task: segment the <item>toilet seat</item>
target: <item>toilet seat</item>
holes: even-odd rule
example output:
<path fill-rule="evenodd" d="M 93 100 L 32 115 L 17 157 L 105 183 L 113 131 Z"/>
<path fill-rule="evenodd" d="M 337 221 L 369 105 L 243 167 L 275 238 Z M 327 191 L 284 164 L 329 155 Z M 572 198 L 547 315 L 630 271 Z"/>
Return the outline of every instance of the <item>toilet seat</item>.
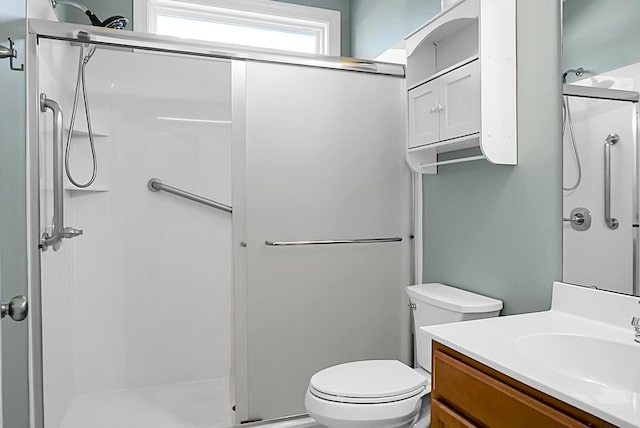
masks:
<path fill-rule="evenodd" d="M 349 397 L 332 395 L 323 393 L 316 390 L 312 387 L 308 388 L 310 393 L 319 398 L 340 403 L 355 404 L 377 404 L 395 402 L 413 397 L 425 391 L 426 387 L 422 386 L 414 391 L 399 395 L 368 398 Z"/>
<path fill-rule="evenodd" d="M 371 360 L 346 363 L 327 368 L 315 374 L 310 380 L 309 393 L 321 399 L 340 403 L 359 404 L 378 404 L 395 402 L 430 393 L 430 378 L 395 360 Z"/>

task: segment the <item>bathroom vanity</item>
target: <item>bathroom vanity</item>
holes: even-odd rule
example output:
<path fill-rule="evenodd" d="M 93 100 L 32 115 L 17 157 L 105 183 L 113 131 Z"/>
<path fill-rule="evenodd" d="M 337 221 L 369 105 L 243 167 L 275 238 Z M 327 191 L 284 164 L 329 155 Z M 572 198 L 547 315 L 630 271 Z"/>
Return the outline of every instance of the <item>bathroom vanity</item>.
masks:
<path fill-rule="evenodd" d="M 640 314 L 640 298 L 555 282 L 551 310 L 542 312 L 419 328 L 418 339 L 432 342 L 432 426 L 437 427 L 575 427 L 640 427 L 640 343 L 634 342 L 634 330 L 630 323 L 633 317 Z"/>
<path fill-rule="evenodd" d="M 584 427 L 612 427 L 616 426 L 501 373 L 464 355 L 436 342 L 433 347 L 432 427 L 478 427 L 483 426 L 511 428 L 528 426 L 537 427 Z"/>

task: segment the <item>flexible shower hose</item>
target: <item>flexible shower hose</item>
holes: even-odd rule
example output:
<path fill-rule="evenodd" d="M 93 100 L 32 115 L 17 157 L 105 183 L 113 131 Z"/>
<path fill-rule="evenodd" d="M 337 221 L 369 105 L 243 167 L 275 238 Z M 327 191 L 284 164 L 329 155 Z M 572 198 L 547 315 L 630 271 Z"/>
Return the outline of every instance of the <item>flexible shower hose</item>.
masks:
<path fill-rule="evenodd" d="M 80 48 L 79 62 L 72 114 L 69 129 L 69 133 L 67 139 L 65 154 L 65 172 L 70 182 L 75 186 L 79 188 L 85 188 L 91 185 L 95 181 L 97 174 L 97 158 L 90 116 L 90 110 L 86 86 L 85 69 L 87 64 L 95 52 L 97 46 L 93 45 L 88 47 L 86 56 L 84 52 L 85 46 L 83 43 Z M 90 179 L 85 183 L 80 183 L 74 179 L 71 172 L 69 163 L 71 148 L 71 144 L 74 128 L 79 98 L 80 87 L 82 87 L 84 105 L 90 146 L 92 158 L 92 174 Z"/>
<path fill-rule="evenodd" d="M 563 136 L 563 140 L 568 125 L 570 137 L 572 144 L 573 152 L 576 160 L 577 168 L 577 174 L 578 176 L 576 182 L 573 186 L 567 187 L 562 186 L 564 191 L 571 191 L 576 189 L 580 185 L 582 177 L 582 172 L 581 163 L 577 147 L 576 139 L 575 137 L 572 120 L 568 97 L 564 96 L 563 99 L 563 124 L 562 128 Z"/>

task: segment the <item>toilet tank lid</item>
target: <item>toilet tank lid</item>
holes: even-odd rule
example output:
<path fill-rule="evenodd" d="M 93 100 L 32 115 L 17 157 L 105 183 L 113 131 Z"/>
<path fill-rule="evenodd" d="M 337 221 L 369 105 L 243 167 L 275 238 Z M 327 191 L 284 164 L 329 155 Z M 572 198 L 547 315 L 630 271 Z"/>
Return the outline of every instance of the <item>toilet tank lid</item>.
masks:
<path fill-rule="evenodd" d="M 461 313 L 482 313 L 498 311 L 502 309 L 503 305 L 502 301 L 439 283 L 427 283 L 407 287 L 407 293 L 411 299 L 413 299 L 449 310 Z"/>

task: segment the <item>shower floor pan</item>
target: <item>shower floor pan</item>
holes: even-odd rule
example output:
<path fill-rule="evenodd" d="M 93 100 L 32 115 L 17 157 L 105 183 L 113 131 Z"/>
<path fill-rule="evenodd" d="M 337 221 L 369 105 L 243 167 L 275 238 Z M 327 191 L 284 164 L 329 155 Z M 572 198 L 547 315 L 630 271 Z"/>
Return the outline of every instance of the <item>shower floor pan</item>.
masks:
<path fill-rule="evenodd" d="M 213 380 L 95 393 L 78 396 L 73 401 L 67 411 L 60 428 L 188 428 L 219 428 L 232 426 L 232 418 L 229 387 L 229 379 L 216 379 Z"/>

